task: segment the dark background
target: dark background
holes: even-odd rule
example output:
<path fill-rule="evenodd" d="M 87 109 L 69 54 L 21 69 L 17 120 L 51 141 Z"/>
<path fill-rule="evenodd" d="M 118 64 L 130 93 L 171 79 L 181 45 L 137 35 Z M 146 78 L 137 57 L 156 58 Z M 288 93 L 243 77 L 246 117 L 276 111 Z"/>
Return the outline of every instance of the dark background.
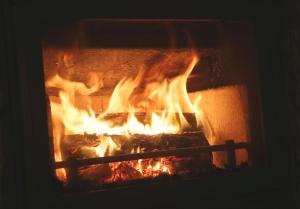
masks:
<path fill-rule="evenodd" d="M 259 63 L 261 67 L 261 79 L 263 103 L 263 115 L 265 123 L 267 165 L 268 171 L 266 175 L 270 182 L 270 187 L 280 181 L 280 186 L 273 190 L 251 191 L 236 208 L 295 208 L 300 205 L 300 142 L 299 135 L 300 125 L 299 121 L 300 113 L 300 82 L 300 2 L 291 0 L 283 1 L 235 1 L 231 0 L 225 1 L 162 1 L 158 2 L 152 1 L 127 2 L 111 1 L 59 1 L 1 0 L 0 5 L 0 87 L 0 193 L 0 208 L 30 208 L 28 188 L 32 186 L 25 176 L 24 148 L 26 143 L 23 131 L 24 119 L 30 114 L 22 112 L 23 91 L 21 83 L 22 77 L 18 65 L 16 36 L 18 35 L 15 29 L 15 12 L 20 8 L 43 8 L 55 14 L 68 16 L 74 10 L 82 8 L 83 12 L 92 16 L 100 13 L 105 18 L 110 18 L 116 16 L 130 18 L 193 18 L 193 14 L 201 13 L 204 17 L 228 19 L 238 18 L 254 18 L 258 24 L 257 30 L 265 31 L 256 38 L 259 50 Z M 184 193 L 194 194 L 193 198 L 194 202 L 185 206 L 192 207 L 195 203 L 199 204 L 194 208 L 209 208 L 209 201 L 202 202 L 201 197 L 205 192 L 200 192 L 198 197 L 193 191 L 198 187 L 191 185 L 183 186 Z M 217 208 L 232 208 L 225 200 L 216 197 L 210 199 Z M 178 196 L 167 196 L 172 208 L 179 207 L 183 208 L 186 204 L 176 205 L 176 201 L 181 203 Z M 116 195 L 112 203 L 127 208 L 128 205 L 121 205 Z M 260 193 L 268 193 L 267 197 L 263 195 L 261 200 L 252 197 Z M 131 198 L 139 192 L 128 192 L 125 196 Z M 160 195 L 164 195 L 164 189 L 160 187 L 161 191 L 153 190 Z M 240 178 L 235 184 L 246 183 Z M 265 179 L 260 176 L 253 176 L 257 179 Z M 26 31 L 26 20 L 22 26 Z M 38 115 L 43 108 L 37 110 Z M 162 203 L 161 208 L 167 208 Z M 101 207 L 100 203 L 94 207 Z M 222 190 L 220 187 L 214 190 Z M 236 191 L 237 197 L 240 191 Z M 37 120 L 35 115 L 31 116 Z M 109 197 L 108 193 L 105 197 Z"/>

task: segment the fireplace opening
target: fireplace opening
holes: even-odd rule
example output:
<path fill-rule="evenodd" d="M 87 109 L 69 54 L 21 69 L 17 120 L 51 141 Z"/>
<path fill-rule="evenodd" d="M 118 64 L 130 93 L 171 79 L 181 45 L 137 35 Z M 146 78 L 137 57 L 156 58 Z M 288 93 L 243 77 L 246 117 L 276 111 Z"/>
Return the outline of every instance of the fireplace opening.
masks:
<path fill-rule="evenodd" d="M 81 21 L 53 23 L 48 25 L 43 40 L 43 55 L 45 86 L 48 105 L 49 142 L 52 148 L 51 153 L 54 175 L 66 188 L 79 189 L 108 188 L 135 183 L 200 178 L 204 174 L 233 171 L 248 168 L 258 163 L 254 145 L 261 139 L 259 98 L 254 34 L 252 23 L 245 21 L 226 22 L 217 20 L 102 20 L 86 19 Z"/>

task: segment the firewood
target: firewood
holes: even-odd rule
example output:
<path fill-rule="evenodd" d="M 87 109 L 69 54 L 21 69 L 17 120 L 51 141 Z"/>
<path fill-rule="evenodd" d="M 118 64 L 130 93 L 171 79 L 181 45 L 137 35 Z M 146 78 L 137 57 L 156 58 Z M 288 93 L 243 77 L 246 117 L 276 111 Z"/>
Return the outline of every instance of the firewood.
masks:
<path fill-rule="evenodd" d="M 208 143 L 204 136 L 202 132 L 196 132 L 192 133 L 172 134 L 145 135 L 139 134 L 132 135 L 129 139 L 125 136 L 112 136 L 112 138 L 116 143 L 121 144 L 123 154 L 128 153 L 133 149 L 139 148 L 144 148 L 144 151 L 152 151 L 156 149 L 161 150 L 167 150 L 171 148 L 179 148 L 206 145 L 208 145 Z"/>
<path fill-rule="evenodd" d="M 120 125 L 126 122 L 128 118 L 128 113 L 110 113 L 103 116 L 102 115 L 102 119 L 110 122 L 111 123 L 116 125 Z M 187 121 L 190 125 L 190 126 L 191 127 L 186 129 L 190 131 L 195 131 L 199 129 L 197 126 L 196 118 L 194 113 L 183 113 L 184 116 Z M 144 112 L 136 112 L 134 115 L 139 121 L 145 124 L 150 123 L 151 119 L 151 114 Z M 179 115 L 178 113 L 174 113 L 178 121 L 180 121 Z M 156 111 L 152 113 L 154 113 L 161 116 L 162 112 L 158 112 Z M 169 114 L 167 113 L 166 113 L 164 114 Z"/>
<path fill-rule="evenodd" d="M 133 152 L 131 151 L 137 152 L 137 148 L 143 149 L 144 152 L 147 152 L 155 150 L 166 150 L 171 149 L 198 146 L 205 146 L 209 145 L 207 140 L 202 132 L 186 132 L 188 133 L 174 134 L 164 134 L 152 135 L 134 134 L 130 136 L 120 135 L 105 135 L 110 137 L 120 148 L 119 150 L 115 150 L 114 155 L 120 155 L 129 154 Z M 66 154 L 80 158 L 90 158 L 97 157 L 95 149 L 96 146 L 101 144 L 101 140 L 106 140 L 105 137 L 93 137 L 95 136 L 88 137 L 85 135 L 66 135 L 63 141 L 64 150 Z"/>
<path fill-rule="evenodd" d="M 161 157 L 178 156 L 178 157 L 189 156 L 197 156 L 201 157 L 209 155 L 211 160 L 211 156 L 212 155 L 208 154 L 214 152 L 227 151 L 228 148 L 226 144 L 220 144 L 222 145 L 217 145 L 203 146 L 183 148 L 174 149 L 159 151 L 148 152 L 142 153 L 138 153 L 123 155 L 109 156 L 85 159 L 77 160 L 77 166 L 85 166 L 89 165 L 109 163 L 116 162 L 136 160 L 141 159 L 145 159 Z M 234 149 L 246 149 L 248 153 L 252 146 L 245 142 L 234 143 Z M 55 162 L 55 169 L 69 167 L 70 165 L 66 160 L 61 162 Z"/>

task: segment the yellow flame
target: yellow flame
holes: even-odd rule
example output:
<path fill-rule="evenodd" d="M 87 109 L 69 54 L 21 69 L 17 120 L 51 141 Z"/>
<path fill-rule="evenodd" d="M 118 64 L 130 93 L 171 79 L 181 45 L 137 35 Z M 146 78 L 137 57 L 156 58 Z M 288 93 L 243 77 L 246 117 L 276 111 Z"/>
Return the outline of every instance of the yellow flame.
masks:
<path fill-rule="evenodd" d="M 214 134 L 205 118 L 204 114 L 199 106 L 200 94 L 193 104 L 190 99 L 186 88 L 187 80 L 192 71 L 199 60 L 198 56 L 193 54 L 189 63 L 183 73 L 171 79 L 167 77 L 160 81 L 154 81 L 146 84 L 142 93 L 145 103 L 150 100 L 152 105 L 148 105 L 146 112 L 151 118 L 147 123 L 139 121 L 135 114 L 141 111 L 137 103 L 132 102 L 131 97 L 134 95 L 142 80 L 144 72 L 141 70 L 135 78 L 123 78 L 116 86 L 112 94 L 107 108 L 103 113 L 98 116 L 94 110 L 90 107 L 83 109 L 76 107 L 75 100 L 76 95 L 89 95 L 99 90 L 103 85 L 97 76 L 92 76 L 89 83 L 89 87 L 82 83 L 66 80 L 57 75 L 53 77 L 46 82 L 46 88 L 59 88 L 59 100 L 50 99 L 53 124 L 55 160 L 62 161 L 60 146 L 61 136 L 69 134 L 85 134 L 83 133 L 102 135 L 101 142 L 96 148 L 96 152 L 99 158 L 111 153 L 119 148 L 108 135 L 124 135 L 129 136 L 133 134 L 142 134 L 151 135 L 169 133 L 180 133 L 190 126 L 183 113 L 195 113 L 198 126 L 203 126 L 206 134 L 210 137 Z M 122 112 L 128 113 L 127 120 L 122 124 L 115 124 L 105 119 L 108 114 Z M 149 164 L 149 169 L 155 170 L 157 169 L 166 172 L 170 172 L 169 168 L 165 166 L 161 161 L 153 166 Z M 142 161 L 138 161 L 138 166 L 140 171 Z M 140 105 L 143 101 L 138 102 Z M 104 133 L 107 137 L 103 137 Z"/>
<path fill-rule="evenodd" d="M 112 137 L 107 136 L 103 136 L 101 140 L 101 142 L 96 148 L 96 154 L 100 157 L 104 157 L 107 152 L 109 156 L 110 155 L 116 150 L 118 150 L 121 148 L 110 138 Z"/>

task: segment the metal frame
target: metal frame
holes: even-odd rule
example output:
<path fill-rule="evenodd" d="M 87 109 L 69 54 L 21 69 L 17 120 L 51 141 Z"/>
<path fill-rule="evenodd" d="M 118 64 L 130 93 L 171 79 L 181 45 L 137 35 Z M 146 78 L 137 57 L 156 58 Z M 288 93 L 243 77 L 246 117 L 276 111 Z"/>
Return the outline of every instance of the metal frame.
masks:
<path fill-rule="evenodd" d="M 250 155 L 250 145 L 247 143 L 234 143 L 234 140 L 227 140 L 225 144 L 219 145 L 205 146 L 201 146 L 182 148 L 173 149 L 169 150 L 155 151 L 142 153 L 138 153 L 123 155 L 109 156 L 98 158 L 93 158 L 78 160 L 75 158 L 71 157 L 64 161 L 59 162 L 55 162 L 54 169 L 64 168 L 68 169 L 70 179 L 67 179 L 67 185 L 77 185 L 78 174 L 78 170 L 80 167 L 107 163 L 128 161 L 135 160 L 151 158 L 167 157 L 172 156 L 187 157 L 198 156 L 204 153 L 211 153 L 221 151 L 225 151 L 227 155 L 227 168 L 232 169 L 236 168 L 236 157 L 235 150 L 240 149 L 245 149 L 249 158 Z"/>

